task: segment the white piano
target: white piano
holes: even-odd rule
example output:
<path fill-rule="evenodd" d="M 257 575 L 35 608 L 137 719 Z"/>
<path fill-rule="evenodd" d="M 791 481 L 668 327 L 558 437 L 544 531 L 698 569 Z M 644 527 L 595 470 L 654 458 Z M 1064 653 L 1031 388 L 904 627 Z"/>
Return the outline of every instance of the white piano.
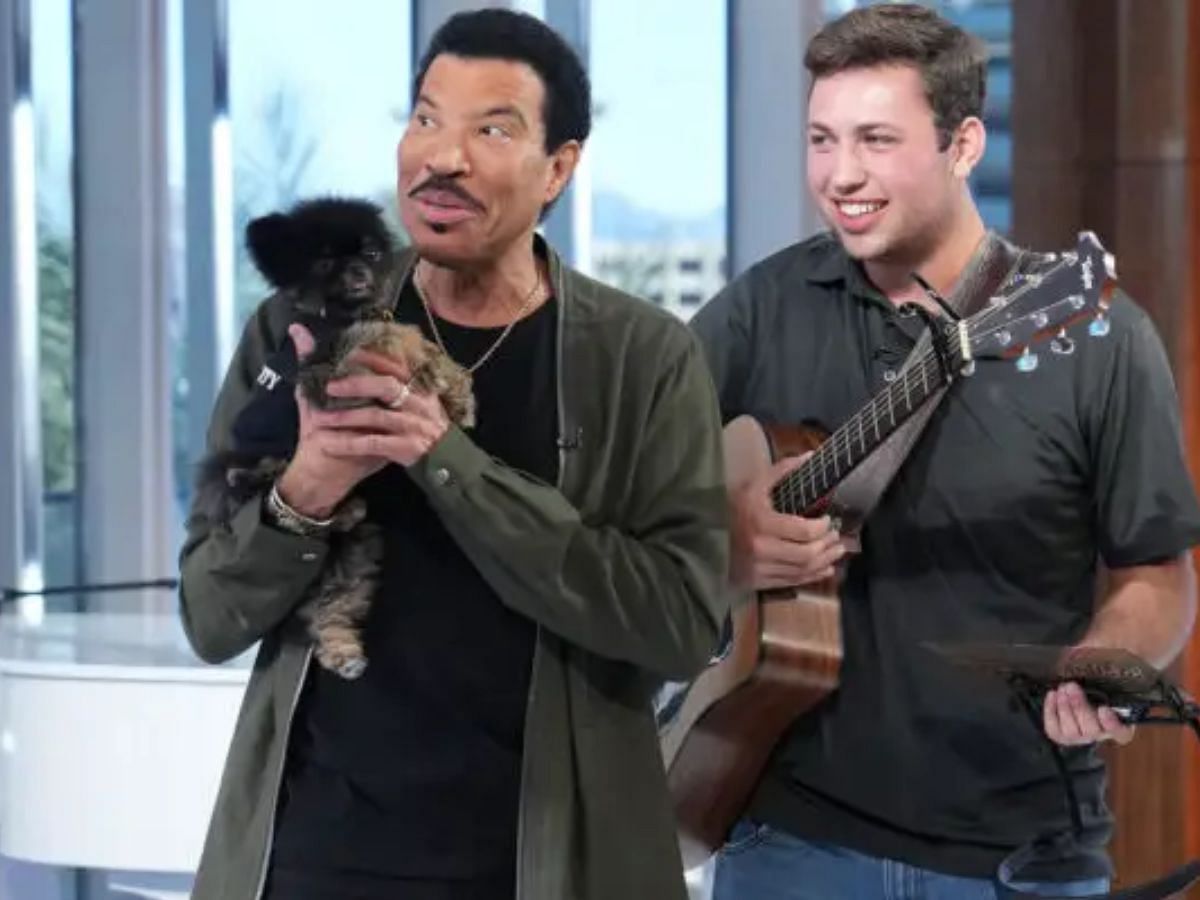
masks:
<path fill-rule="evenodd" d="M 224 666 L 207 666 L 191 655 L 176 616 L 110 613 L 28 615 L 8 606 L 0 616 L 0 856 L 23 863 L 125 874 L 101 876 L 123 896 L 159 898 L 184 897 L 195 868 L 252 658 L 250 653 Z M 13 891 L 22 900 L 40 900 L 44 898 Z M 51 891 L 44 900 L 59 900 Z"/>
<path fill-rule="evenodd" d="M 150 900 L 186 900 L 254 652 L 222 666 L 203 665 L 188 648 L 177 616 L 109 613 L 22 615 L 14 605 L 0 613 L 0 859 L 31 866 L 15 874 L 0 861 L 0 900 L 77 900 L 72 879 L 48 874 L 63 869 L 90 871 L 99 895 Z M 692 900 L 709 897 L 711 872 L 705 869 L 687 873 Z"/>

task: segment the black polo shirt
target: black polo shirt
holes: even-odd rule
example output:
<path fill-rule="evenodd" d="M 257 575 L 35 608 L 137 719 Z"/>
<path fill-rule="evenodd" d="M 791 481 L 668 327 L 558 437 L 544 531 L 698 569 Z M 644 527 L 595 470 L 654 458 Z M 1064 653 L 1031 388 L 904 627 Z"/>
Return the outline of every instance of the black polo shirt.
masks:
<path fill-rule="evenodd" d="M 1114 303 L 1110 335 L 1094 340 L 1076 326 L 1077 352 L 1065 357 L 1042 346 L 1037 370 L 1023 374 L 1009 361 L 980 361 L 974 375 L 954 385 L 864 528 L 862 552 L 849 563 L 841 593 L 845 655 L 840 688 L 818 711 L 798 721 L 778 747 L 750 808 L 752 817 L 797 835 L 951 874 L 988 878 L 1005 855 L 1038 834 L 1070 827 L 1061 784 L 1047 748 L 1001 684 L 954 669 L 921 646 L 924 641 L 994 641 L 1068 644 L 1082 637 L 1091 619 L 1097 561 L 1118 567 L 1163 560 L 1200 542 L 1200 513 L 1183 458 L 1176 395 L 1162 346 L 1146 314 L 1123 296 Z M 902 363 L 922 326 L 879 293 L 831 235 L 823 235 L 775 254 L 736 280 L 696 315 L 692 324 L 705 344 L 726 420 L 746 412 L 768 422 L 817 422 L 832 430 L 864 405 Z M 1092 747 L 1067 751 L 1083 811 L 1089 855 L 1021 874 L 1052 880 L 1106 874 L 1111 820 L 1104 801 L 1104 766 Z"/>

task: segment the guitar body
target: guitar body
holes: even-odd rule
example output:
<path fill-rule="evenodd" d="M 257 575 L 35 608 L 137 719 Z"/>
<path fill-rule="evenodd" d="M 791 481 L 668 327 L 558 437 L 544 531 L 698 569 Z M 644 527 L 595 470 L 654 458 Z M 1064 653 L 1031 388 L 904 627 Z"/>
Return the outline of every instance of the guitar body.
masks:
<path fill-rule="evenodd" d="M 686 868 L 700 865 L 722 845 L 731 827 L 743 813 L 777 742 L 794 720 L 813 708 L 837 687 L 842 653 L 840 610 L 836 583 L 832 581 L 800 590 L 774 591 L 740 598 L 732 614 L 732 638 L 726 653 L 693 682 L 673 719 L 663 732 L 662 748 L 679 827 L 680 846 Z M 825 435 L 805 428 L 765 427 L 746 415 L 729 423 L 724 432 L 727 482 L 733 492 L 769 468 L 776 459 L 814 450 Z"/>

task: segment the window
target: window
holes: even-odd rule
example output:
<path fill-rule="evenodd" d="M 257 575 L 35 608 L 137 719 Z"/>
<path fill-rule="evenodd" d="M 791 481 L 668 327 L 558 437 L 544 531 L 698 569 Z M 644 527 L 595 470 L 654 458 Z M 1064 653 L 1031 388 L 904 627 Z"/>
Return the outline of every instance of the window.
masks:
<path fill-rule="evenodd" d="M 726 247 L 727 17 L 725 0 L 694 0 L 682 16 L 676 0 L 608 0 L 590 5 L 590 65 L 596 115 L 588 155 L 591 168 L 592 204 L 591 260 L 596 277 L 641 297 L 662 297 L 662 305 L 682 316 L 689 317 L 695 308 L 683 303 L 684 288 L 707 299 L 723 285 L 722 267 L 698 261 L 724 258 Z M 678 278 L 683 262 L 700 266 L 700 279 L 689 267 L 685 283 Z"/>
<path fill-rule="evenodd" d="M 221 341 L 236 341 L 245 320 L 269 292 L 245 250 L 244 229 L 252 218 L 283 209 L 302 199 L 329 194 L 367 198 L 379 204 L 400 234 L 394 198 L 396 144 L 403 129 L 408 107 L 411 43 L 411 4 L 402 0 L 360 0 L 344 10 L 318 0 L 259 0 L 229 3 L 226 30 L 230 160 L 218 152 L 216 178 L 221 182 L 233 175 L 233 285 L 233 323 L 217 322 Z M 173 378 L 172 415 L 175 490 L 179 523 L 185 516 L 210 410 L 191 396 L 188 347 L 187 270 L 182 238 L 186 230 L 184 44 L 197 38 L 183 24 L 186 0 L 168 0 L 168 162 L 174 241 L 170 272 Z"/>
<path fill-rule="evenodd" d="M 394 157 L 408 107 L 411 41 L 411 4 L 394 0 L 362 0 L 343 8 L 318 0 L 261 0 L 229 4 L 229 85 L 233 150 L 236 245 L 236 302 L 240 319 L 249 314 L 265 294 L 265 287 L 244 251 L 243 232 L 249 219 L 287 206 L 297 200 L 325 192 L 364 197 L 382 205 L 396 228 Z"/>
<path fill-rule="evenodd" d="M 194 475 L 193 461 L 198 449 L 191 446 L 189 424 L 189 384 L 187 378 L 187 277 L 185 157 L 184 43 L 183 0 L 167 0 L 167 78 L 166 91 L 167 123 L 166 144 L 167 150 L 168 218 L 171 235 L 167 274 L 169 295 L 168 331 L 172 369 L 171 413 L 174 499 L 176 524 L 181 534 Z"/>
<path fill-rule="evenodd" d="M 972 189 L 985 223 L 1001 233 L 1009 233 L 1012 222 L 1011 178 L 1012 144 L 1011 119 L 1012 72 L 1011 66 L 1012 15 L 1011 0 L 952 0 L 939 4 L 940 11 L 949 19 L 984 41 L 988 48 L 988 74 L 984 118 L 988 139 L 984 157 L 971 176 Z"/>
<path fill-rule="evenodd" d="M 72 2 L 66 0 L 30 3 L 32 87 L 35 116 L 39 328 L 41 431 L 44 503 L 44 581 L 50 585 L 75 583 L 78 554 L 76 520 L 75 385 L 75 249 L 72 162 L 74 147 L 72 124 L 73 76 Z"/>

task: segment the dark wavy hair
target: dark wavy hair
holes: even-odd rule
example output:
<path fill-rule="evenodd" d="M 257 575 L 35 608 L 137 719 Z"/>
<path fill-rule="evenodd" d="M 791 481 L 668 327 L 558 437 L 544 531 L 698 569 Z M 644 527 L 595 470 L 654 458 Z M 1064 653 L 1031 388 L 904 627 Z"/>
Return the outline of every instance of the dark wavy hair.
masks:
<path fill-rule="evenodd" d="M 886 3 L 856 9 L 825 25 L 812 39 L 807 49 L 804 63 L 814 80 L 848 70 L 893 64 L 912 65 L 920 72 L 929 104 L 933 111 L 941 151 L 948 147 L 954 131 L 968 117 L 981 117 L 986 95 L 987 48 L 981 41 L 928 8 L 914 3 Z"/>
<path fill-rule="evenodd" d="M 591 89 L 587 73 L 578 56 L 560 35 L 537 18 L 527 14 L 499 8 L 487 8 L 453 15 L 435 32 L 419 64 L 412 86 L 412 100 L 415 104 L 428 69 L 435 58 L 443 54 L 467 58 L 507 60 L 527 64 L 536 72 L 543 84 L 545 93 L 543 112 L 546 152 L 551 153 L 570 140 L 585 142 L 591 127 Z"/>

